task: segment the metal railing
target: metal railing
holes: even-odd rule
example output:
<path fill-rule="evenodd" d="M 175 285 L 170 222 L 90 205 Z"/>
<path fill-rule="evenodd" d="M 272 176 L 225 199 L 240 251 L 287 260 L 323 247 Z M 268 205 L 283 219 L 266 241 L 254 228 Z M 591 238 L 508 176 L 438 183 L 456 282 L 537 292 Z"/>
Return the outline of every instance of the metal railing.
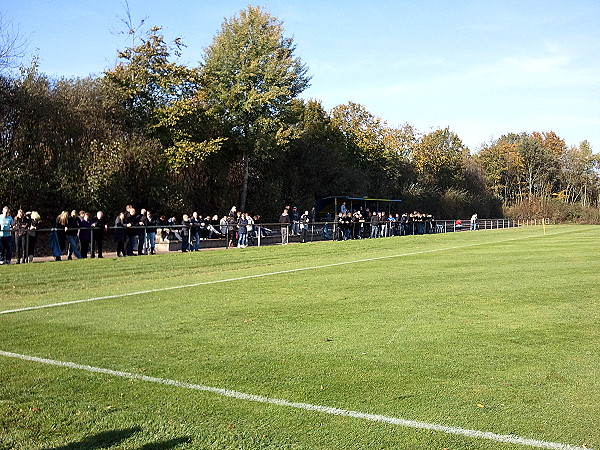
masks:
<path fill-rule="evenodd" d="M 473 225 L 470 220 L 437 220 L 421 222 L 387 222 L 372 224 L 368 221 L 343 224 L 332 222 L 321 222 L 306 224 L 291 224 L 286 227 L 279 223 L 252 224 L 247 234 L 249 246 L 260 246 L 280 244 L 284 243 L 286 233 L 288 243 L 374 238 L 431 234 L 465 231 L 473 229 Z M 161 253 L 185 249 L 222 248 L 237 246 L 238 226 L 229 224 L 225 226 L 218 224 L 211 228 L 179 225 L 153 226 L 109 227 L 102 232 L 101 239 L 106 254 L 114 252 L 118 241 L 127 242 L 131 239 L 145 239 L 150 233 L 155 233 L 155 246 Z M 64 255 L 66 250 L 65 238 L 60 236 L 76 229 L 61 228 L 9 231 L 12 257 L 43 256 L 60 255 Z M 486 230 L 545 224 L 549 223 L 548 219 L 513 220 L 509 219 L 478 219 L 475 224 L 475 229 Z M 92 255 L 97 250 L 94 245 L 98 240 L 98 228 L 76 228 L 80 235 L 82 231 L 89 232 L 89 249 Z M 25 235 L 21 251 L 24 255 L 14 255 L 15 237 L 16 233 Z M 58 250 L 55 240 L 60 241 Z M 144 250 L 150 250 L 143 245 Z M 138 242 L 136 249 L 140 248 Z M 36 249 L 31 248 L 32 243 Z M 281 228 L 287 228 L 287 232 Z"/>

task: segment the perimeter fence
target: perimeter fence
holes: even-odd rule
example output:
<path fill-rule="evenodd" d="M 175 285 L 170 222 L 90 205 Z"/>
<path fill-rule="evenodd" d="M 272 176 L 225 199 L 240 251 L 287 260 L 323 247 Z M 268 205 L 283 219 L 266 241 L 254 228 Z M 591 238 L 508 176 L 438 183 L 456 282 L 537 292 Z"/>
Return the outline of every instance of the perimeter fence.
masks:
<path fill-rule="evenodd" d="M 98 257 L 100 252 L 102 256 L 112 257 L 117 256 L 116 251 L 120 250 L 128 256 L 133 255 L 237 247 L 238 227 L 216 225 L 206 228 L 171 225 L 159 227 L 110 227 L 104 231 L 86 228 L 89 233 L 89 240 L 69 239 L 65 236 L 69 230 L 53 228 L 19 231 L 11 230 L 10 244 L 12 258 L 19 262 L 29 262 L 33 259 L 40 260 L 64 259 L 68 252 L 68 246 L 74 244 L 83 257 Z M 283 227 L 280 223 L 255 224 L 247 227 L 247 246 L 264 246 L 290 243 L 311 242 L 331 240 L 338 241 L 407 236 L 508 228 L 549 224 L 549 219 L 514 220 L 510 219 L 479 219 L 474 223 L 469 220 L 450 220 L 418 221 L 403 223 L 393 221 L 373 224 L 365 221 L 348 223 L 326 222 L 311 223 L 303 226 L 297 222 Z M 9 244 L 5 238 L 4 245 Z"/>

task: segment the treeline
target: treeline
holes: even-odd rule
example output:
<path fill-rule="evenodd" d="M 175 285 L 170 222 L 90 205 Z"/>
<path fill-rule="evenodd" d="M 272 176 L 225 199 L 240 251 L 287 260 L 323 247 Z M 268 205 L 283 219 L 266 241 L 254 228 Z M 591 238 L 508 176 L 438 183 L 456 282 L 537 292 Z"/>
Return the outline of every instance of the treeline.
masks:
<path fill-rule="evenodd" d="M 64 209 L 101 209 L 112 215 L 129 203 L 169 215 L 196 210 L 207 213 L 226 212 L 234 205 L 269 219 L 277 217 L 283 205 L 313 206 L 318 198 L 334 195 L 403 198 L 405 210 L 417 209 L 448 218 L 469 216 L 476 211 L 480 217 L 501 216 L 503 204 L 517 204 L 554 196 L 564 202 L 576 202 L 597 207 L 599 194 L 598 161 L 586 142 L 571 148 L 554 133 L 510 134 L 484 146 L 478 154 L 471 155 L 458 136 L 448 128 L 422 133 L 408 125 L 393 128 L 358 104 L 349 102 L 326 111 L 318 100 L 303 100 L 299 96 L 310 83 L 306 67 L 296 55 L 293 41 L 284 36 L 281 22 L 258 7 L 250 7 L 223 23 L 199 66 L 191 68 L 175 63 L 183 42 L 166 43 L 160 28 L 152 28 L 137 44 L 118 53 L 120 63 L 97 78 L 53 80 L 39 72 L 36 61 L 16 77 L 0 76 L 0 199 L 13 208 L 38 209 L 48 217 Z"/>

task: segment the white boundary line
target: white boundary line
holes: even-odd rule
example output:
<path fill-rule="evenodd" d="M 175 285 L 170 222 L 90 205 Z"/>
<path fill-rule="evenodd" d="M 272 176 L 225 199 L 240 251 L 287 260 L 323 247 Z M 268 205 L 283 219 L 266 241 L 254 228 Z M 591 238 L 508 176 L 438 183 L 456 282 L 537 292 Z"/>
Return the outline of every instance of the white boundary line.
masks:
<path fill-rule="evenodd" d="M 242 280 L 305 271 L 373 261 L 446 251 L 507 242 L 542 237 L 542 235 L 535 235 L 501 240 L 497 241 L 485 242 L 428 250 L 391 255 L 375 257 L 307 267 L 237 277 L 218 280 L 207 281 L 175 286 L 124 293 L 78 300 L 61 302 L 57 303 L 0 311 L 0 315 L 57 307 L 81 303 L 139 295 L 194 287 Z M 553 233 L 547 236 L 568 233 L 576 231 L 576 230 Z"/>
<path fill-rule="evenodd" d="M 582 447 L 521 437 L 513 435 L 506 435 L 423 422 L 410 420 L 394 417 L 386 416 L 305 403 L 293 402 L 287 400 L 249 394 L 238 391 L 195 384 L 174 380 L 154 377 L 138 374 L 85 365 L 42 358 L 4 351 L 0 350 L 0 356 L 8 357 L 50 365 L 97 373 L 128 379 L 138 380 L 181 388 L 207 392 L 237 399 L 323 413 L 338 416 L 343 416 L 375 422 L 379 422 L 404 427 L 428 430 L 467 437 L 521 445 L 532 447 L 559 450 L 594 450 L 588 447 Z"/>

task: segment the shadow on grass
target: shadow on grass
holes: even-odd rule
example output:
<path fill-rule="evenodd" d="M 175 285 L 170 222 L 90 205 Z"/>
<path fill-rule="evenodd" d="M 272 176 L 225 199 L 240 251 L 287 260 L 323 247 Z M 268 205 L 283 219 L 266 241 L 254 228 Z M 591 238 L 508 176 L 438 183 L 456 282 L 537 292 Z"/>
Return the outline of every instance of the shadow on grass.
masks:
<path fill-rule="evenodd" d="M 119 444 L 126 439 L 141 431 L 140 426 L 126 429 L 106 431 L 86 438 L 78 442 L 73 442 L 59 447 L 47 448 L 43 450 L 64 450 L 87 449 L 87 450 L 109 448 Z M 183 437 L 160 442 L 145 444 L 139 450 L 167 450 L 173 448 L 182 444 L 191 442 L 191 438 L 187 437 Z"/>
<path fill-rule="evenodd" d="M 139 450 L 167 450 L 179 446 L 179 445 L 192 442 L 191 438 L 186 437 L 179 438 L 173 439 L 166 441 L 147 444 L 143 445 Z"/>

